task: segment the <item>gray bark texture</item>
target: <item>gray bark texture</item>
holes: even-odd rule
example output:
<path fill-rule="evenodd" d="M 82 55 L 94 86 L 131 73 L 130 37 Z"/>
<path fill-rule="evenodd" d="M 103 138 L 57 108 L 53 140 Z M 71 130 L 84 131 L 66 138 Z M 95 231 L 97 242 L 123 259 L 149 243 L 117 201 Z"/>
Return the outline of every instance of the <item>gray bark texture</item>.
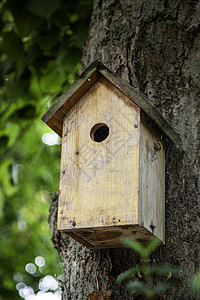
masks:
<path fill-rule="evenodd" d="M 167 142 L 166 159 L 166 241 L 165 245 L 156 250 L 152 257 L 154 261 L 165 263 L 178 267 L 181 271 L 176 287 L 167 291 L 154 299 L 200 299 L 190 288 L 190 279 L 198 269 L 200 265 L 200 210 L 199 187 L 199 162 L 200 70 L 200 0 L 95 0 L 88 41 L 84 47 L 84 52 L 82 62 L 82 70 L 95 60 L 99 59 L 128 83 L 146 96 L 152 104 L 157 108 L 172 127 L 180 135 L 182 142 L 182 151 L 178 151 L 171 142 Z M 63 271 L 64 279 L 62 299 L 70 300 L 89 299 L 146 299 L 126 292 L 123 285 L 116 284 L 117 275 L 138 263 L 139 259 L 130 249 L 123 249 L 89 250 L 64 234 L 57 231 L 57 200 L 55 196 L 50 209 L 49 219 L 51 230 L 52 240 L 63 260 Z"/>

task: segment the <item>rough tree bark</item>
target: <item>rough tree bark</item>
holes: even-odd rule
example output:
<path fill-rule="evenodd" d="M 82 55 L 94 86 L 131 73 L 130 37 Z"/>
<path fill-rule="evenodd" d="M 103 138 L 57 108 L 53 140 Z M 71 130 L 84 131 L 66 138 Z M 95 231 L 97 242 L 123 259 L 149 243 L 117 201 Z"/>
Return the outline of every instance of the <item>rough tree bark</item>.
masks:
<path fill-rule="evenodd" d="M 156 260 L 178 266 L 182 271 L 177 287 L 158 299 L 199 299 L 189 287 L 188 281 L 200 265 L 200 208 L 198 172 L 199 146 L 199 119 L 200 111 L 199 106 L 200 84 L 200 26 L 199 22 L 200 10 L 200 1 L 196 0 L 108 0 L 95 0 L 88 41 L 84 48 L 84 53 L 82 61 L 82 70 L 95 60 L 100 59 L 113 71 L 146 96 L 152 104 L 158 108 L 164 117 L 182 138 L 183 152 L 178 150 L 169 142 L 166 153 L 166 244 L 158 249 L 152 256 Z M 53 199 L 49 218 L 53 243 L 63 259 L 63 273 L 64 277 L 63 294 L 63 299 L 86 299 L 89 294 L 98 294 L 102 291 L 108 290 L 112 291 L 112 297 L 104 292 L 104 297 L 92 299 L 140 299 L 125 292 L 123 287 L 115 284 L 116 276 L 134 264 L 138 262 L 138 258 L 128 249 L 88 250 L 64 234 L 60 234 L 56 229 L 57 199 Z"/>

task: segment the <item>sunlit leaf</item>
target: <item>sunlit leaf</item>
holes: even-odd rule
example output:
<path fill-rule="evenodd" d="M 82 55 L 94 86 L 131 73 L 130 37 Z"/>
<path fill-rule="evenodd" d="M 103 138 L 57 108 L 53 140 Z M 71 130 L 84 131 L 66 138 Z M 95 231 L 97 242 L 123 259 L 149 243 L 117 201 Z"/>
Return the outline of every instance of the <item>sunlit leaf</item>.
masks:
<path fill-rule="evenodd" d="M 32 74 L 32 77 L 30 83 L 29 89 L 32 96 L 33 97 L 37 99 L 42 99 L 42 94 L 41 94 L 39 81 L 36 75 L 34 74 Z"/>
<path fill-rule="evenodd" d="M 4 189 L 4 193 L 9 196 L 12 196 L 17 190 L 18 189 L 14 186 L 13 185 L 11 179 L 11 173 L 12 163 L 13 163 L 11 159 L 7 159 L 3 162 L 1 163 L 0 168 L 0 182 L 2 186 L 3 184 Z"/>
<path fill-rule="evenodd" d="M 62 83 L 64 79 L 62 75 L 59 71 L 59 70 L 56 69 L 51 71 L 47 74 L 42 76 L 41 80 L 40 81 L 40 85 L 41 89 L 43 92 L 52 93 L 58 92 L 62 85 Z"/>

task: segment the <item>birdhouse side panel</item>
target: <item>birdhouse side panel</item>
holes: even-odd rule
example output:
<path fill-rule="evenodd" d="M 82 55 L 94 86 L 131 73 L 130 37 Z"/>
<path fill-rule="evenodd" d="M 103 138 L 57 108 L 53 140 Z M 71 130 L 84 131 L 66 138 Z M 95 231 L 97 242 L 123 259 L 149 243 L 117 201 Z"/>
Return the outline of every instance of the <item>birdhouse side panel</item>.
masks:
<path fill-rule="evenodd" d="M 139 127 L 140 117 L 139 108 L 106 80 L 101 78 L 78 102 L 64 119 L 63 128 L 60 185 L 60 197 L 58 219 L 58 229 L 67 230 L 82 228 L 89 228 L 131 224 L 138 224 L 138 197 L 139 175 Z"/>
<path fill-rule="evenodd" d="M 165 229 L 165 160 L 164 143 L 160 132 L 153 122 L 145 120 L 145 118 L 141 117 L 141 121 L 140 152 L 140 206 L 141 224 L 148 230 L 153 234 L 159 238 L 164 243 L 165 235 L 164 233 Z"/>

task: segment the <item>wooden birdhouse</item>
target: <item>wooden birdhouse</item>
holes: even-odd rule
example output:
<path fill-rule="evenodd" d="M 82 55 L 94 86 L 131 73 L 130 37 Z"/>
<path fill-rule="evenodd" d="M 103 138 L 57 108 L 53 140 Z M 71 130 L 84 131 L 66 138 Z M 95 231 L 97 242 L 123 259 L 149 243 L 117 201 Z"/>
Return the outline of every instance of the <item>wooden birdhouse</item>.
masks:
<path fill-rule="evenodd" d="M 168 124 L 146 98 L 138 93 L 110 71 L 101 62 L 94 62 L 68 90 L 64 92 L 42 117 L 43 121 L 58 134 L 62 137 L 62 146 L 59 197 L 58 220 L 58 229 L 65 232 L 70 236 L 89 248 L 98 248 L 121 247 L 121 242 L 124 237 L 131 237 L 143 242 L 150 240 L 154 236 L 158 237 L 162 243 L 165 238 L 165 152 L 164 137 L 168 136 L 172 141 L 176 135 Z"/>

